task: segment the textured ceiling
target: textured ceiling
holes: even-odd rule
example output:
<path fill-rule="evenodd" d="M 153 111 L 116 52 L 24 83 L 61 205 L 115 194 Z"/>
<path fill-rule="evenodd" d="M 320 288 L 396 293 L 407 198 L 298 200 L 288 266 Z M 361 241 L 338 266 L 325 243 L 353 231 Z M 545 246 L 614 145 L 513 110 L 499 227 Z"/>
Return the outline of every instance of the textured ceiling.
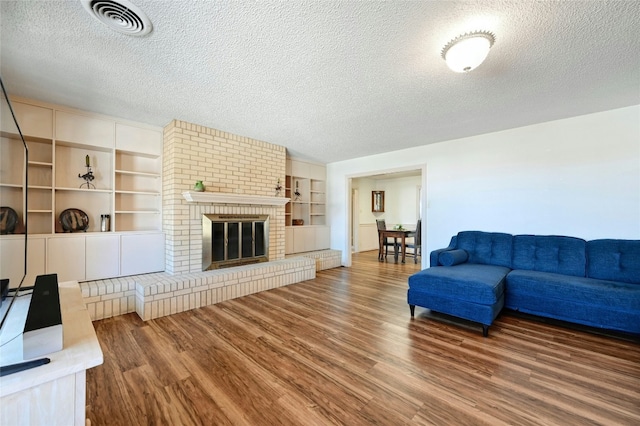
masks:
<path fill-rule="evenodd" d="M 153 33 L 143 37 L 132 37 L 115 32 L 89 16 L 79 1 L 0 1 L 1 75 L 11 94 L 163 126 L 175 118 L 285 146 L 294 157 L 326 163 L 620 107 L 640 104 L 640 1 L 387 1 L 249 1 L 131 0 L 152 19 Z M 450 72 L 439 53 L 449 39 L 476 28 L 492 31 L 498 38 L 485 63 L 467 75 Z"/>

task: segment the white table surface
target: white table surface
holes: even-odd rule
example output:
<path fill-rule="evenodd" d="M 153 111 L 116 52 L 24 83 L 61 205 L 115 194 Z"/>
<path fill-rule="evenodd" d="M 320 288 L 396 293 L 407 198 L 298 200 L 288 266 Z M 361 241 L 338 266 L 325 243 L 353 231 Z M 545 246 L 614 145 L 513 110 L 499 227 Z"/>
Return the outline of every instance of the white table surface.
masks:
<path fill-rule="evenodd" d="M 0 398 L 32 387 L 102 364 L 103 360 L 103 355 L 88 312 L 83 302 L 79 284 L 75 281 L 59 283 L 60 298 L 63 327 L 63 350 L 42 356 L 50 358 L 51 363 L 13 374 L 0 377 Z M 7 365 L 25 361 L 22 356 L 22 333 L 29 305 L 30 297 L 24 296 L 17 299 L 14 304 L 0 334 L 0 365 Z"/>

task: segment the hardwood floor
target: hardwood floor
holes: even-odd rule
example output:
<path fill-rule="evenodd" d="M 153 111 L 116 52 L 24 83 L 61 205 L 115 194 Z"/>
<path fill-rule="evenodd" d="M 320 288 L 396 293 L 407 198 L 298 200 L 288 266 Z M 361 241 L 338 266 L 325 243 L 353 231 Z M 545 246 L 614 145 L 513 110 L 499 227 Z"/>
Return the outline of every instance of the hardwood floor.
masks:
<path fill-rule="evenodd" d="M 638 341 L 601 335 L 503 313 L 490 329 L 489 338 L 482 338 L 480 325 L 467 324 L 418 308 L 412 321 L 406 301 L 407 277 L 420 268 L 409 261 L 403 265 L 376 262 L 377 251 L 354 255 L 354 266 L 318 272 L 317 279 L 146 322 L 131 314 L 93 322 L 104 353 L 104 364 L 87 372 L 87 415 L 93 425 L 371 425 L 434 424 L 485 425 L 625 425 L 640 424 L 640 345 Z"/>

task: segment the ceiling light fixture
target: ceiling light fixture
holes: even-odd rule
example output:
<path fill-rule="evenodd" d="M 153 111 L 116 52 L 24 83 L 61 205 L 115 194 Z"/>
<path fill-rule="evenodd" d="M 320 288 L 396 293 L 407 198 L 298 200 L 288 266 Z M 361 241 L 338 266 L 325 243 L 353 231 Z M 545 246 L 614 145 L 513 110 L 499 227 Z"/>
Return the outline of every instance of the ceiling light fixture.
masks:
<path fill-rule="evenodd" d="M 451 70 L 455 72 L 462 73 L 468 72 L 479 66 L 486 58 L 495 41 L 495 35 L 487 31 L 476 31 L 458 36 L 447 43 L 442 50 L 441 55 Z"/>
<path fill-rule="evenodd" d="M 81 0 L 82 5 L 90 15 L 110 28 L 114 30 L 128 35 L 137 36 L 142 36 L 147 34 L 152 31 L 152 24 L 148 17 L 136 6 L 127 0 Z"/>

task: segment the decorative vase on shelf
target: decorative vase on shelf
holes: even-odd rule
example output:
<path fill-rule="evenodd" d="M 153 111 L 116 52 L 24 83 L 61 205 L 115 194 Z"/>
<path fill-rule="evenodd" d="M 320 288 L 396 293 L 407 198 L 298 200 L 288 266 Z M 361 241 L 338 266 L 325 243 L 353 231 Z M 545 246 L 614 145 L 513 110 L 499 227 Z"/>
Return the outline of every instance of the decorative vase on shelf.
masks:
<path fill-rule="evenodd" d="M 196 192 L 202 192 L 206 189 L 205 188 L 201 180 L 197 180 L 195 184 L 193 190 Z"/>

